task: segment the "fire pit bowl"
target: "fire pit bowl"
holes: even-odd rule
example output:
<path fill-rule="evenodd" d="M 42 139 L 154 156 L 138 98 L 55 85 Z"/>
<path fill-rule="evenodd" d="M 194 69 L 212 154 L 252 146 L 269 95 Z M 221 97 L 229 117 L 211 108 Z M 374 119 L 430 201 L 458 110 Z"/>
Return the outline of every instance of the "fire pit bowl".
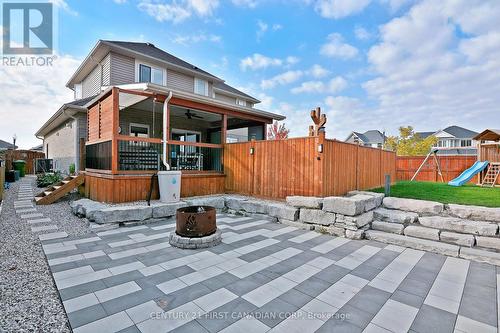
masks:
<path fill-rule="evenodd" d="M 214 207 L 208 206 L 190 206 L 177 209 L 176 216 L 176 230 L 170 233 L 169 241 L 172 246 L 185 249 L 194 249 L 211 247 L 220 244 L 222 239 L 222 234 L 221 230 L 217 229 L 216 222 L 216 211 Z"/>
<path fill-rule="evenodd" d="M 189 207 L 178 208 L 176 214 L 176 233 L 181 236 L 186 237 L 202 237 L 210 235 L 216 232 L 217 227 L 216 224 L 216 211 L 214 207 L 208 206 L 187 206 Z"/>

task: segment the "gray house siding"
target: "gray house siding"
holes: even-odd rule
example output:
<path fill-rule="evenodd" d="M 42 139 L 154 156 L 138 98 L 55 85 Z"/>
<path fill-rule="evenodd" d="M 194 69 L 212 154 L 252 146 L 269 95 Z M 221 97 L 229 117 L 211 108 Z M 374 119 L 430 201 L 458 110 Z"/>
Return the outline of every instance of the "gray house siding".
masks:
<path fill-rule="evenodd" d="M 220 93 L 215 93 L 215 99 L 228 103 L 232 104 L 236 104 L 236 98 L 225 95 L 219 94 Z"/>
<path fill-rule="evenodd" d="M 192 93 L 194 92 L 194 76 L 190 76 L 179 72 L 168 69 L 167 72 L 167 87 L 180 90 L 185 91 Z"/>
<path fill-rule="evenodd" d="M 105 86 L 109 86 L 111 81 L 110 80 L 111 60 L 110 54 L 109 54 L 102 60 L 101 64 L 102 74 L 102 85 Z"/>
<path fill-rule="evenodd" d="M 82 82 L 82 98 L 84 98 L 92 96 L 97 94 L 100 92 L 101 82 L 101 75 L 100 66 L 96 65 L 92 71 Z"/>
<path fill-rule="evenodd" d="M 135 59 L 130 57 L 125 56 L 111 52 L 111 71 L 110 73 L 111 85 L 119 85 L 126 84 L 135 83 Z"/>
<path fill-rule="evenodd" d="M 65 174 L 69 173 L 69 168 L 72 163 L 75 163 L 75 121 L 72 120 L 64 124 L 44 137 L 44 144 L 43 142 L 44 151 L 48 159 L 53 159 L 55 170 L 60 171 Z"/>

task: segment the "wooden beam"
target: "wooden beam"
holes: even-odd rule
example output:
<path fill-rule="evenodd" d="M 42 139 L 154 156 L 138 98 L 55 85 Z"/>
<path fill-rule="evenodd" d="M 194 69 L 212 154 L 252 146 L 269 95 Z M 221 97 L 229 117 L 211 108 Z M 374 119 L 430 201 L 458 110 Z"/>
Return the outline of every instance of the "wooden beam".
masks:
<path fill-rule="evenodd" d="M 111 135 L 112 141 L 112 147 L 111 166 L 111 170 L 113 174 L 118 173 L 118 158 L 119 160 L 118 151 L 118 142 L 117 135 L 118 137 L 119 119 L 119 90 L 115 86 L 112 90 L 112 131 Z"/>

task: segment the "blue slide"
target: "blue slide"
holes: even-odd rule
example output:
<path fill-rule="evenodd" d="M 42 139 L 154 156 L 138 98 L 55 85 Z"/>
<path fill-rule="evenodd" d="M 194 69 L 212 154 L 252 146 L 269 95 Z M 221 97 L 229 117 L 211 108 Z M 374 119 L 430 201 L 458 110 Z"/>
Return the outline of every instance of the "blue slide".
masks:
<path fill-rule="evenodd" d="M 488 161 L 476 161 L 471 167 L 466 170 L 458 177 L 449 182 L 448 181 L 448 185 L 455 186 L 461 186 L 466 183 L 470 181 L 474 176 L 485 169 L 489 163 Z"/>

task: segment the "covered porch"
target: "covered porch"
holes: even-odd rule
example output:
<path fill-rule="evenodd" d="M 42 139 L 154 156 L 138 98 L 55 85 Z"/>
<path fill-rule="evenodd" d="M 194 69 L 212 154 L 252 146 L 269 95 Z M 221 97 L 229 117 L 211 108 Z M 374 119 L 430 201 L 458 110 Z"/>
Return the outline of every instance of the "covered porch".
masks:
<path fill-rule="evenodd" d="M 153 180 L 152 198 L 158 198 L 158 193 L 156 179 L 152 177 L 157 171 L 166 169 L 162 162 L 163 154 L 162 140 L 165 127 L 168 142 L 166 159 L 172 170 L 182 170 L 181 196 L 185 197 L 189 196 L 224 193 L 224 168 L 223 164 L 224 144 L 230 142 L 241 142 L 265 139 L 266 124 L 272 122 L 272 118 L 233 110 L 229 107 L 223 107 L 184 98 L 179 94 L 174 93 L 167 106 L 165 118 L 168 122 L 164 127 L 164 104 L 169 92 L 158 89 L 149 91 L 111 87 L 88 104 L 88 132 L 85 150 L 86 196 L 94 200 L 109 202 L 126 202 L 146 199 Z"/>

